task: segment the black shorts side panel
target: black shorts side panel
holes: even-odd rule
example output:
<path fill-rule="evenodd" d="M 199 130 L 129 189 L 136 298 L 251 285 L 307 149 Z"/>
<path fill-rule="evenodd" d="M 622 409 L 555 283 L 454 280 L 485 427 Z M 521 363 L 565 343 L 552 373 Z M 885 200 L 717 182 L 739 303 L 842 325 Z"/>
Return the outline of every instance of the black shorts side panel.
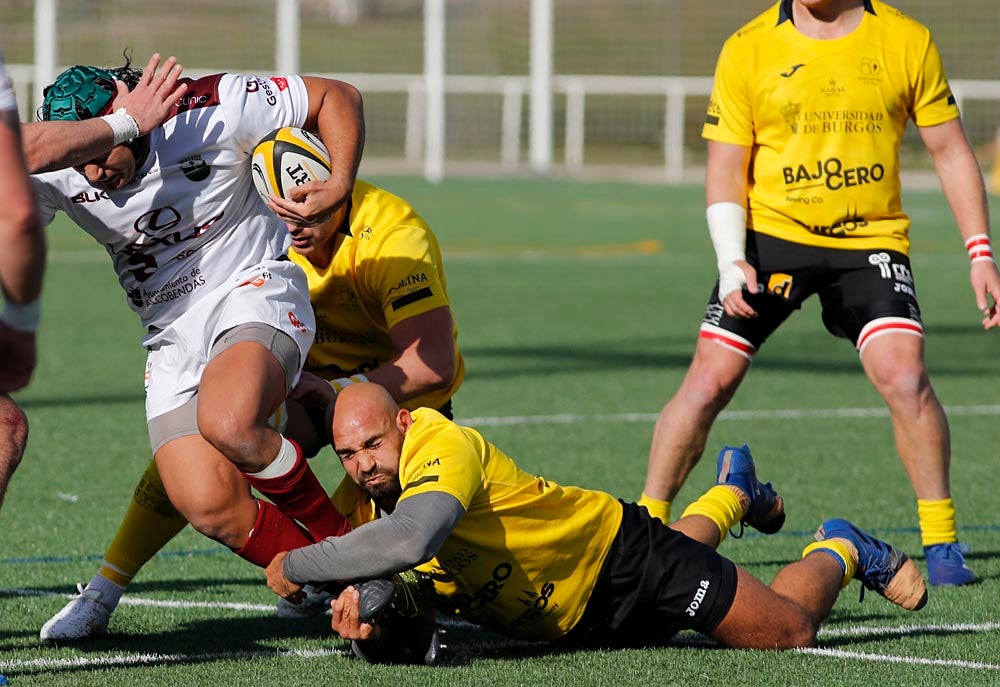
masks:
<path fill-rule="evenodd" d="M 726 315 L 718 298 L 718 282 L 713 290 L 703 321 L 746 339 L 757 349 L 810 295 L 819 294 L 823 309 L 823 323 L 831 334 L 856 342 L 861 331 L 869 322 L 886 317 L 896 317 L 921 322 L 908 256 L 889 250 L 860 250 L 823 248 L 790 242 L 747 230 L 747 260 L 756 270 L 762 293 L 745 294 L 747 302 L 759 313 L 755 319 L 734 318 Z"/>
<path fill-rule="evenodd" d="M 819 294 L 823 309 L 823 323 L 832 334 L 848 339 L 856 345 L 861 331 L 868 324 L 878 319 L 889 317 L 907 319 L 920 324 L 921 318 L 909 258 L 902 253 L 886 250 L 874 251 L 838 251 L 830 256 L 832 280 Z"/>
<path fill-rule="evenodd" d="M 681 630 L 689 629 L 707 633 L 714 629 L 729 611 L 736 593 L 736 566 L 713 549 L 673 530 L 635 504 L 623 502 L 623 522 L 583 618 L 566 639 L 576 642 L 614 646 L 648 644 L 666 640 Z"/>

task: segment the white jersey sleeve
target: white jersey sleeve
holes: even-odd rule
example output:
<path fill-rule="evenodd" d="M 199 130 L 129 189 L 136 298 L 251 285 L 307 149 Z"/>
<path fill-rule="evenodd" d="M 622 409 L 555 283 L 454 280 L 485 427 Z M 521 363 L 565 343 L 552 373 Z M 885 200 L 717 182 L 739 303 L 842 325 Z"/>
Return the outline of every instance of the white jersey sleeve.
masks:
<path fill-rule="evenodd" d="M 223 76 L 219 84 L 219 99 L 231 127 L 233 138 L 249 155 L 260 139 L 274 129 L 285 126 L 304 126 L 309 104 L 305 86 L 300 76 L 277 76 L 265 77 L 228 74 Z"/>

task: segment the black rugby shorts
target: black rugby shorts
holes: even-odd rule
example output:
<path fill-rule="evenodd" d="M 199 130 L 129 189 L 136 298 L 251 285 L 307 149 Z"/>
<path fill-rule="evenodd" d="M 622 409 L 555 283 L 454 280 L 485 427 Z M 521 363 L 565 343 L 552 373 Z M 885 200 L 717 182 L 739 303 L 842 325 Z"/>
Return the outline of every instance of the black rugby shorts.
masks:
<path fill-rule="evenodd" d="M 718 281 L 714 288 L 702 323 L 720 328 L 745 339 L 757 349 L 810 296 L 818 293 L 822 307 L 823 323 L 831 334 L 848 339 L 856 345 L 862 329 L 870 322 L 887 317 L 909 319 L 920 325 L 920 313 L 909 259 L 906 255 L 892 250 L 842 250 L 803 245 L 748 231 L 747 238 L 747 260 L 757 271 L 758 282 L 765 288 L 763 293 L 747 294 L 747 302 L 759 313 L 756 319 L 733 318 L 725 313 L 718 297 Z"/>
<path fill-rule="evenodd" d="M 564 639 L 570 644 L 605 646 L 639 646 L 664 642 L 681 630 L 689 629 L 705 633 L 711 632 L 727 614 L 735 598 L 737 582 L 736 566 L 713 549 L 671 529 L 638 505 L 623 502 L 623 520 L 581 620 Z"/>

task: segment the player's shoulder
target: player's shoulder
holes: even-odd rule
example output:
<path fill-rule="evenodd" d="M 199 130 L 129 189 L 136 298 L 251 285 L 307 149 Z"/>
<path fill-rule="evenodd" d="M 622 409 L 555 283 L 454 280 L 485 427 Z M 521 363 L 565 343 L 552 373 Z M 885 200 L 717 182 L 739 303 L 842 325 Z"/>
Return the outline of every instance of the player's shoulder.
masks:
<path fill-rule="evenodd" d="M 894 52 L 912 68 L 916 68 L 925 57 L 928 47 L 933 42 L 930 31 L 927 27 L 894 6 L 877 0 L 870 0 L 868 10 L 871 15 L 868 19 L 871 25 L 877 27 L 878 39 L 885 45 L 895 47 Z"/>
<path fill-rule="evenodd" d="M 374 250 L 384 240 L 401 229 L 415 230 L 422 234 L 434 235 L 429 226 L 416 212 L 407 200 L 385 189 L 359 179 L 356 183 L 352 194 L 352 232 L 358 239 L 374 239 L 368 241 Z"/>
<path fill-rule="evenodd" d="M 36 190 L 47 189 L 55 192 L 57 196 L 62 196 L 75 202 L 94 202 L 107 197 L 107 193 L 91 186 L 81 174 L 71 167 L 30 174 Z"/>
<path fill-rule="evenodd" d="M 352 195 L 352 201 L 359 210 L 371 213 L 390 213 L 394 215 L 413 213 L 412 207 L 406 200 L 385 189 L 362 180 L 357 179 Z"/>
<path fill-rule="evenodd" d="M 187 85 L 187 92 L 177 102 L 170 116 L 176 116 L 187 111 L 213 107 L 222 104 L 239 107 L 244 103 L 251 104 L 256 100 L 260 100 L 262 105 L 274 107 L 280 94 L 289 89 L 299 77 L 291 76 L 274 76 L 266 77 L 250 74 L 223 72 L 196 77 L 183 77 L 179 82 Z"/>
<path fill-rule="evenodd" d="M 460 427 L 454 421 L 450 420 L 438 411 L 434 409 L 425 407 L 421 407 L 411 411 L 411 415 L 413 423 L 409 431 L 412 431 L 418 434 L 433 433 L 460 433 Z"/>
<path fill-rule="evenodd" d="M 442 485 L 447 483 L 446 475 L 456 476 L 461 475 L 461 481 L 483 476 L 486 445 L 481 436 L 473 429 L 459 425 L 432 408 L 418 408 L 411 412 L 413 423 L 406 432 L 401 453 L 400 474 L 403 483 L 412 486 L 416 483 L 436 482 L 443 479 Z"/>
<path fill-rule="evenodd" d="M 475 450 L 477 442 L 478 433 L 473 429 L 461 426 L 454 421 L 447 418 L 438 411 L 431 408 L 421 407 L 410 412 L 413 422 L 406 435 L 405 441 L 413 446 L 423 449 L 430 447 L 436 449 L 445 444 L 467 446 Z"/>
<path fill-rule="evenodd" d="M 173 118 L 185 112 L 219 105 L 221 96 L 220 91 L 220 86 L 226 74 L 219 73 L 196 78 L 182 78 L 179 82 L 187 85 L 187 91 L 175 104 L 168 118 Z"/>
<path fill-rule="evenodd" d="M 887 26 L 897 30 L 910 31 L 921 33 L 929 33 L 929 29 L 920 22 L 896 7 L 880 0 L 869 0 L 868 5 L 868 11 L 880 21 L 885 22 Z"/>
<path fill-rule="evenodd" d="M 768 43 L 770 34 L 782 22 L 783 12 L 783 3 L 779 1 L 766 10 L 744 24 L 729 36 L 725 43 L 725 47 L 730 50 L 740 50 L 751 49 L 759 45 Z"/>

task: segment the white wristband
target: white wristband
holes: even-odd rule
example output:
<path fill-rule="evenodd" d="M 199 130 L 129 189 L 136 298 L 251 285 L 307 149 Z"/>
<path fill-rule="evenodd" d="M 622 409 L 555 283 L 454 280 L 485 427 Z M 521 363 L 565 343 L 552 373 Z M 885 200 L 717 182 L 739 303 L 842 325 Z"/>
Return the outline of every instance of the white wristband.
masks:
<path fill-rule="evenodd" d="M 8 301 L 4 301 L 3 310 L 0 314 L 0 320 L 13 329 L 26 333 L 32 333 L 36 331 L 40 322 L 41 308 L 40 298 L 28 303 L 19 304 Z"/>
<path fill-rule="evenodd" d="M 746 277 L 742 270 L 735 265 L 735 261 L 745 261 L 746 231 L 747 212 L 743 206 L 734 202 L 715 202 L 706 208 L 706 217 L 712 242 L 716 253 L 719 273 L 719 301 L 724 300 L 726 296 L 734 291 L 741 290 L 746 284 Z"/>
<path fill-rule="evenodd" d="M 973 264 L 977 262 L 995 262 L 995 259 L 990 240 L 990 236 L 984 232 L 980 234 L 974 235 L 965 240 L 965 244 L 970 260 Z"/>
<path fill-rule="evenodd" d="M 125 108 L 120 108 L 115 112 L 101 117 L 112 129 L 115 146 L 132 140 L 140 135 L 140 131 L 136 120 L 126 112 Z"/>
<path fill-rule="evenodd" d="M 357 374 L 349 377 L 340 378 L 332 380 L 329 382 L 336 393 L 340 393 L 344 388 L 351 385 L 351 384 L 358 383 L 368 382 L 368 378 L 362 374 Z"/>

